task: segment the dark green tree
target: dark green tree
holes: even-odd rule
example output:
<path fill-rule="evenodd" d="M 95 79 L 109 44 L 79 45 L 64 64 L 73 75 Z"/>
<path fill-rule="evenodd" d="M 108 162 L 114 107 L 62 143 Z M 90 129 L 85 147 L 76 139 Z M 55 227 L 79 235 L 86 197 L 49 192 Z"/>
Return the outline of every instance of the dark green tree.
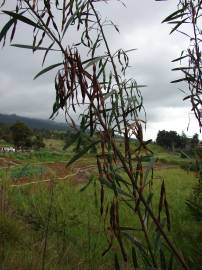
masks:
<path fill-rule="evenodd" d="M 16 147 L 28 148 L 32 146 L 32 140 L 31 135 L 32 137 L 32 132 L 24 123 L 20 122 L 17 122 L 11 126 L 10 129 L 13 142 Z"/>
<path fill-rule="evenodd" d="M 195 148 L 197 145 L 198 147 L 199 141 L 198 135 L 199 134 L 195 133 L 192 138 L 191 141 L 192 148 L 193 146 Z"/>
<path fill-rule="evenodd" d="M 183 131 L 180 137 L 180 145 L 182 149 L 186 148 L 186 147 L 189 142 L 189 140 L 184 132 Z"/>
<path fill-rule="evenodd" d="M 156 142 L 163 147 L 174 151 L 176 147 L 177 148 L 180 148 L 182 145 L 181 137 L 178 135 L 176 131 L 167 131 L 163 130 L 158 132 Z"/>
<path fill-rule="evenodd" d="M 8 125 L 2 124 L 0 124 L 0 140 L 2 140 L 6 142 L 11 143 L 12 141 L 11 133 Z"/>
<path fill-rule="evenodd" d="M 41 148 L 44 148 L 45 146 L 44 142 L 43 141 L 43 137 L 39 134 L 35 135 L 32 139 L 32 144 L 33 148 L 37 150 Z"/>

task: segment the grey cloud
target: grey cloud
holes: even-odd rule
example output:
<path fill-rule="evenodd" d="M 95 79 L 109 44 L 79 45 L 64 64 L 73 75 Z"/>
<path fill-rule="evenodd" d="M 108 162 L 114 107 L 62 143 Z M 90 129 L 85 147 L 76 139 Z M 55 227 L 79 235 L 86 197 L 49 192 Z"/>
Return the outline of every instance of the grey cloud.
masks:
<path fill-rule="evenodd" d="M 100 12 L 103 18 L 107 17 L 111 19 L 120 26 L 120 35 L 109 27 L 106 28 L 106 33 L 111 47 L 114 51 L 119 48 L 137 48 L 138 50 L 130 54 L 131 64 L 133 67 L 128 70 L 128 76 L 135 78 L 139 84 L 146 84 L 147 88 L 142 89 L 149 122 L 148 126 L 152 131 L 151 124 L 155 127 L 167 119 L 166 109 L 173 107 L 176 113 L 188 107 L 188 104 L 182 101 L 183 95 L 178 89 L 181 86 L 170 84 L 171 81 L 180 75 L 171 71 L 174 66 L 171 62 L 172 59 L 178 57 L 181 48 L 185 47 L 185 41 L 182 40 L 175 36 L 169 36 L 170 27 L 160 22 L 172 12 L 176 4 L 175 0 L 160 2 L 144 0 L 140 1 L 136 0 L 124 0 L 128 7 L 124 9 L 118 1 L 111 1 L 111 4 L 97 4 L 100 8 Z M 48 118 L 52 110 L 52 104 L 55 96 L 53 83 L 55 73 L 54 71 L 33 82 L 34 75 L 41 69 L 41 61 L 43 56 L 39 53 L 33 55 L 31 51 L 14 48 L 7 46 L 2 50 L 0 50 L 0 93 L 1 97 L 0 102 L 0 112 L 9 113 L 16 113 L 30 116 Z M 32 38 L 32 32 L 29 28 L 20 23 L 14 43 L 31 44 Z M 52 64 L 60 61 L 60 56 L 54 54 L 49 57 L 46 65 Z M 72 42 L 76 39 L 77 33 L 71 33 L 68 37 Z M 0 17 L 0 21 L 5 21 L 5 17 Z"/>
<path fill-rule="evenodd" d="M 103 6 L 100 10 L 102 17 L 107 17 L 113 20 L 113 21 L 121 26 L 126 30 L 125 27 L 136 28 L 134 27 L 151 26 L 153 23 L 161 21 L 167 16 L 171 13 L 176 6 L 176 1 L 174 0 L 166 1 L 161 3 L 156 1 L 141 0 L 141 2 L 136 0 L 126 0 L 122 2 L 124 2 L 126 6 L 125 9 L 119 1 L 112 1 L 107 4 L 99 4 Z"/>
<path fill-rule="evenodd" d="M 52 106 L 55 96 L 53 85 L 49 84 L 38 86 L 33 87 L 33 85 L 28 83 L 27 84 L 15 83 L 11 80 L 6 89 L 8 91 L 3 91 L 0 87 L 0 93 L 3 93 L 3 98 L 0 99 L 0 107 L 2 113 L 17 113 L 17 114 L 30 116 L 42 118 L 48 118 L 52 110 Z"/>

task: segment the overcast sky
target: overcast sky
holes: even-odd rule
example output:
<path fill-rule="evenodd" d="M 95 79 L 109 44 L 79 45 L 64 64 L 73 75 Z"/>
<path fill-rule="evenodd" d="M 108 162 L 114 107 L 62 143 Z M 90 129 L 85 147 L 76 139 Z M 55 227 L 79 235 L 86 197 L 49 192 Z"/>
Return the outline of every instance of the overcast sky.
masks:
<path fill-rule="evenodd" d="M 129 75 L 135 78 L 138 84 L 146 84 L 147 88 L 142 89 L 142 93 L 144 97 L 144 105 L 146 109 L 148 122 L 145 137 L 155 139 L 158 130 L 175 130 L 180 134 L 183 130 L 187 135 L 191 136 L 195 133 L 199 133 L 197 123 L 190 111 L 190 103 L 182 101 L 184 94 L 179 90 L 180 86 L 169 83 L 174 79 L 179 78 L 180 75 L 170 70 L 175 67 L 171 61 L 179 56 L 182 49 L 186 47 L 187 41 L 176 35 L 168 35 L 171 30 L 169 26 L 160 22 L 175 9 L 176 0 L 170 0 L 161 2 L 157 2 L 153 0 L 124 0 L 128 7 L 124 8 L 120 3 L 112 0 L 112 3 L 103 5 L 97 4 L 103 17 L 111 18 L 119 27 L 120 34 L 111 31 L 108 35 L 111 48 L 115 49 L 120 48 L 130 49 L 131 48 L 139 49 L 130 55 L 130 66 Z M 33 80 L 34 75 L 41 69 L 41 61 L 42 57 L 39 52 L 33 56 L 31 52 L 11 47 L 7 44 L 0 52 L 0 113 L 5 113 L 9 114 L 14 113 L 20 115 L 48 119 L 51 113 L 55 94 L 53 83 L 55 74 L 51 73 L 37 80 Z M 25 27 L 21 24 L 18 29 L 15 43 L 31 44 L 31 36 Z M 5 16 L 0 16 L 0 29 L 5 21 Z M 54 60 L 56 56 L 52 56 L 47 64 Z M 187 130 L 190 117 L 190 124 L 188 132 Z"/>

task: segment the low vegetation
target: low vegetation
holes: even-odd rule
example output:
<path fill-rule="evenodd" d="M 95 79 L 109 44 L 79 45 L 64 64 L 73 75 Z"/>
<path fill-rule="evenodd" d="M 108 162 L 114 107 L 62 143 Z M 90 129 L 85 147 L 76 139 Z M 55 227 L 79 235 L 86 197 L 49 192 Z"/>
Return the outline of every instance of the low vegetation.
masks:
<path fill-rule="evenodd" d="M 0 160 L 12 160 L 13 165 L 0 169 L 1 201 L 0 234 L 2 240 L 0 244 L 1 269 L 31 269 L 62 269 L 114 269 L 113 252 L 119 250 L 118 243 L 114 245 L 113 249 L 104 256 L 102 256 L 109 244 L 105 233 L 108 228 L 109 220 L 99 216 L 100 200 L 100 187 L 98 183 L 96 170 L 91 167 L 84 173 L 79 174 L 78 170 L 96 164 L 92 154 L 87 154 L 81 161 L 77 162 L 69 168 L 61 175 L 62 168 L 65 170 L 66 161 L 70 158 L 75 147 L 70 148 L 67 154 L 63 149 L 64 144 L 62 140 L 45 139 L 45 149 L 31 152 L 11 153 L 2 153 Z M 201 265 L 201 258 L 202 246 L 200 241 L 202 237 L 200 224 L 194 217 L 186 204 L 190 196 L 190 191 L 196 183 L 196 178 L 193 173 L 179 168 L 186 161 L 178 154 L 170 152 L 155 144 L 149 145 L 157 158 L 154 173 L 152 191 L 155 195 L 154 204 L 158 204 L 161 185 L 161 180 L 164 179 L 166 188 L 167 198 L 171 215 L 172 237 L 176 244 L 180 248 L 190 265 L 195 269 Z M 126 226 L 134 225 L 138 226 L 138 221 L 128 208 L 122 206 L 120 218 Z M 127 264 L 120 265 L 124 269 L 132 269 L 132 256 Z M 144 262 L 138 257 L 138 264 L 143 266 Z M 137 232 L 137 237 L 141 239 L 141 232 Z M 108 191 L 107 195 L 109 198 L 113 195 Z M 86 187 L 90 178 L 90 185 Z M 174 269 L 179 269 L 176 264 Z"/>

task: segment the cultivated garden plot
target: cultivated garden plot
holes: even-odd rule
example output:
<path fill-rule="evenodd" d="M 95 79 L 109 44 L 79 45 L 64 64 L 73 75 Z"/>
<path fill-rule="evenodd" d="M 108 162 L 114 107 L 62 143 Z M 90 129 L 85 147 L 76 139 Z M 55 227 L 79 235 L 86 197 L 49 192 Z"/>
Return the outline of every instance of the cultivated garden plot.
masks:
<path fill-rule="evenodd" d="M 52 161 L 33 163 L 30 160 L 30 163 L 12 158 L 6 157 L 0 159 L 0 173 L 1 177 L 6 177 L 10 179 L 12 185 L 29 184 L 48 182 L 52 179 L 59 180 L 68 180 L 75 181 L 75 183 L 83 182 L 87 182 L 90 175 L 94 173 L 96 174 L 95 166 L 95 162 L 92 158 L 80 160 L 70 167 L 67 168 L 66 162 Z"/>

